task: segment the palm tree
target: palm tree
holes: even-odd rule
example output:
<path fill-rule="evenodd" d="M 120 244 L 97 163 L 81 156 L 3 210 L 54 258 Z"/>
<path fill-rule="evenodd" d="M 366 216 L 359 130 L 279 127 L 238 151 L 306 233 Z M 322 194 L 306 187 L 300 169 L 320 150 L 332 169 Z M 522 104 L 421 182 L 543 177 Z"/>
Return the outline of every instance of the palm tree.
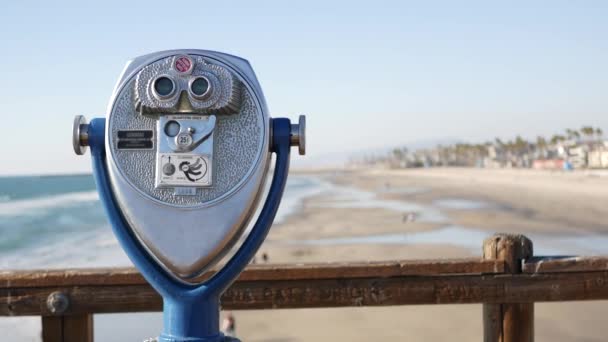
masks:
<path fill-rule="evenodd" d="M 536 144 L 535 148 L 536 152 L 536 157 L 545 158 L 547 155 L 547 147 L 548 143 L 546 139 L 542 136 L 537 136 L 536 140 Z"/>
<path fill-rule="evenodd" d="M 539 149 L 544 150 L 547 146 L 547 142 L 545 138 L 541 136 L 537 136 L 536 141 L 536 147 Z"/>
<path fill-rule="evenodd" d="M 603 134 L 603 133 L 602 129 L 598 127 L 598 128 L 595 129 L 595 133 L 598 140 L 602 140 Z"/>
<path fill-rule="evenodd" d="M 515 140 L 514 145 L 516 152 L 516 153 L 521 154 L 525 153 L 529 144 L 528 143 L 528 142 L 519 135 L 517 135 Z"/>
<path fill-rule="evenodd" d="M 583 126 L 580 130 L 581 133 L 590 140 L 594 136 L 595 132 L 595 129 L 591 126 Z"/>
<path fill-rule="evenodd" d="M 552 144 L 557 144 L 566 140 L 566 138 L 562 135 L 553 135 L 550 141 L 551 141 Z"/>
<path fill-rule="evenodd" d="M 568 139 L 572 139 L 573 137 L 573 132 L 575 132 L 571 129 L 566 129 L 565 132 Z"/>
<path fill-rule="evenodd" d="M 577 140 L 580 138 L 580 134 L 577 130 L 567 129 L 566 130 L 566 136 L 567 136 L 569 140 Z"/>
<path fill-rule="evenodd" d="M 403 159 L 404 155 L 402 149 L 398 148 L 394 148 L 392 152 L 393 159 L 398 160 L 396 161 L 400 161 Z"/>

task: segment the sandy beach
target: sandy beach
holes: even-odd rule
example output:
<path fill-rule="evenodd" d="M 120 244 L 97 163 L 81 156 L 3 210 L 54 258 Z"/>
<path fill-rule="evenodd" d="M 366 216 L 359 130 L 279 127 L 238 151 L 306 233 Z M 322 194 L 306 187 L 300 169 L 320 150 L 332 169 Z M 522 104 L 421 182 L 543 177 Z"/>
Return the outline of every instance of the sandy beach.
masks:
<path fill-rule="evenodd" d="M 351 170 L 293 171 L 275 224 L 256 259 L 257 264 L 263 262 L 262 254 L 267 253 L 269 263 L 342 262 L 472 257 L 481 256 L 482 240 L 496 232 L 524 233 L 533 240 L 535 255 L 579 255 L 608 254 L 608 224 L 604 219 L 608 214 L 608 174 L 596 171 L 582 172 L 545 172 L 529 170 L 507 170 L 438 168 L 431 169 L 390 170 L 382 169 Z M 429 305 L 416 306 L 247 311 L 235 311 L 237 335 L 246 342 L 317 341 L 480 341 L 482 334 L 482 305 Z M 39 220 L 60 225 L 66 222 L 53 220 L 69 217 L 77 233 L 91 220 L 90 231 L 69 235 L 64 244 L 25 248 L 8 255 L 1 260 L 5 265 L 20 268 L 129 266 L 129 262 L 112 235 L 104 214 L 95 199 L 82 203 L 82 199 L 96 195 L 92 183 L 73 196 L 63 195 L 68 202 L 46 211 L 42 206 L 39 216 L 32 216 L 30 229 L 36 229 Z M 535 305 L 536 341 L 605 341 L 608 329 L 602 322 L 608 303 L 598 302 L 540 303 Z M 157 335 L 162 327 L 161 313 L 95 315 L 95 337 L 97 341 L 111 342 L 134 341 Z M 11 331 L 11 341 L 39 342 L 40 318 L 11 317 L 0 320 L 0 332 Z M 30 207 L 41 201 L 7 202 L 4 208 L 8 210 L 25 203 Z M 66 177 L 59 184 L 86 183 L 93 180 Z M 57 202 L 57 197 L 42 203 Z"/>
<path fill-rule="evenodd" d="M 608 176 L 591 172 L 555 173 L 525 170 L 439 169 L 419 169 L 415 170 L 357 170 L 315 173 L 327 185 L 327 190 L 304 200 L 298 212 L 274 227 L 261 250 L 269 255 L 269 263 L 384 260 L 399 259 L 467 257 L 481 255 L 482 238 L 495 232 L 516 232 L 530 235 L 539 247 L 536 251 L 594 254 L 608 251 L 608 245 L 604 248 L 601 240 L 608 231 L 608 224 L 604 218 L 608 212 Z M 367 308 L 280 310 L 235 312 L 238 336 L 245 341 L 371 341 L 388 339 L 395 341 L 435 341 L 442 340 L 465 341 L 482 340 L 481 305 L 440 305 Z M 603 341 L 608 329 L 600 320 L 608 305 L 604 302 L 536 304 L 536 341 Z M 562 242 L 579 236 L 582 240 L 589 235 L 596 241 L 572 246 Z M 403 242 L 388 240 L 396 234 L 412 238 Z M 468 242 L 451 237 L 448 233 L 470 237 Z"/>

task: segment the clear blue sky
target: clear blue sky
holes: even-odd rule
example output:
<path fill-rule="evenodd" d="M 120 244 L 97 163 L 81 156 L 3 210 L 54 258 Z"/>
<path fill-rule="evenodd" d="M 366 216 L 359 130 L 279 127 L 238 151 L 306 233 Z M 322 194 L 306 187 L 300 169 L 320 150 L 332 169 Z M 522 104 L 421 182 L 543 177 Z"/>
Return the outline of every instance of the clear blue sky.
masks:
<path fill-rule="evenodd" d="M 4 1 L 0 6 L 0 100 L 2 121 L 0 174 L 76 172 L 89 171 L 90 157 L 76 157 L 70 148 L 71 122 L 74 115 L 103 116 L 114 84 L 127 59 L 153 51 L 176 48 L 202 48 L 228 52 L 249 59 L 262 85 L 273 116 L 309 115 L 309 159 L 316 160 L 329 153 L 357 151 L 449 137 L 477 141 L 520 134 L 531 137 L 589 124 L 608 130 L 608 2 L 604 1 L 456 1 L 308 1 L 304 2 L 280 1 L 161 1 L 105 1 L 95 3 L 50 1 Z"/>

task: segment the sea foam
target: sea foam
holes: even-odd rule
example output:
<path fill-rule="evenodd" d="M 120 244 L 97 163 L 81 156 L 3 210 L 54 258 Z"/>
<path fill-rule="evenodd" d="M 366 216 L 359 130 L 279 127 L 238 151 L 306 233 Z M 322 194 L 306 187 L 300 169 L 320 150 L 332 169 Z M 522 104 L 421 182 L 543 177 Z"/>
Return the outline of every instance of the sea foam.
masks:
<path fill-rule="evenodd" d="M 29 214 L 33 211 L 46 210 L 61 207 L 63 207 L 78 203 L 97 201 L 99 199 L 97 191 L 84 191 L 82 192 L 77 192 L 34 198 L 23 200 L 0 202 L 0 216 L 10 216 L 25 215 Z"/>

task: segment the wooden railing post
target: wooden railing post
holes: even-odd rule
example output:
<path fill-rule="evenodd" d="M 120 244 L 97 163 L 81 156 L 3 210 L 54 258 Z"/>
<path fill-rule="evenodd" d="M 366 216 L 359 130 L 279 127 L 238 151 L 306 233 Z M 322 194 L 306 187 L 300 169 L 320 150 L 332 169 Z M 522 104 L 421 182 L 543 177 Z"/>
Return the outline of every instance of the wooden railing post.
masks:
<path fill-rule="evenodd" d="M 534 303 L 517 303 L 515 304 L 483 304 L 484 342 L 534 342 Z M 505 263 L 505 274 L 511 274 L 522 273 L 522 261 L 531 258 L 533 254 L 532 242 L 526 237 L 522 235 L 506 234 L 497 234 L 492 237 L 485 240 L 483 247 L 483 258 L 490 260 L 503 260 Z"/>
<path fill-rule="evenodd" d="M 42 316 L 42 342 L 93 342 L 93 314 L 82 314 L 80 315 L 54 316 Z"/>

